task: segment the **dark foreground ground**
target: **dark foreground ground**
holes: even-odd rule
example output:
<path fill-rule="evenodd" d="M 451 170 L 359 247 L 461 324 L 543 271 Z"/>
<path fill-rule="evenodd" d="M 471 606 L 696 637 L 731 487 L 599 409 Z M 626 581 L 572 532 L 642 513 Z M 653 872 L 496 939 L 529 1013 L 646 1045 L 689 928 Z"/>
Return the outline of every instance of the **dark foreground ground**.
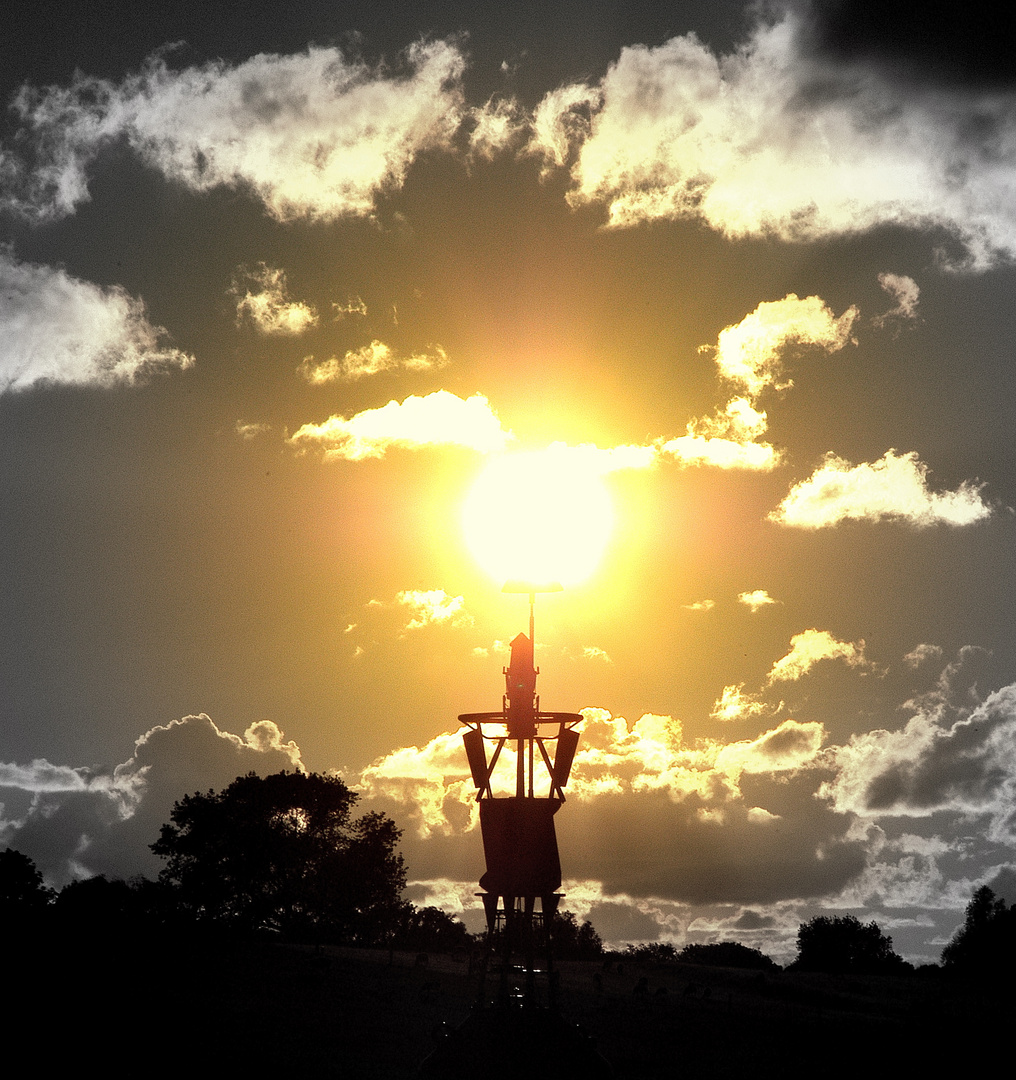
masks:
<path fill-rule="evenodd" d="M 28 1074 L 52 1075 L 95 1067 L 140 1075 L 338 1077 L 390 1080 L 413 1077 L 443 1024 L 457 1025 L 467 1017 L 477 989 L 465 957 L 432 956 L 421 966 L 416 955 L 331 948 L 322 951 L 273 943 L 181 942 L 52 943 L 20 940 L 5 942 L 0 1002 L 8 1053 L 20 1046 L 28 1051 Z M 961 1059 L 965 1072 L 987 1070 L 1000 1049 L 1011 1066 L 1013 998 L 928 977 L 833 977 L 799 974 L 760 975 L 739 970 L 670 965 L 561 963 L 561 1013 L 584 1028 L 620 1079 L 655 1078 L 846 1077 L 940 1073 L 947 1061 Z M 483 1079 L 480 1065 L 466 1075 Z M 537 1061 L 529 1076 L 544 1076 Z M 647 993 L 634 993 L 643 977 Z"/>

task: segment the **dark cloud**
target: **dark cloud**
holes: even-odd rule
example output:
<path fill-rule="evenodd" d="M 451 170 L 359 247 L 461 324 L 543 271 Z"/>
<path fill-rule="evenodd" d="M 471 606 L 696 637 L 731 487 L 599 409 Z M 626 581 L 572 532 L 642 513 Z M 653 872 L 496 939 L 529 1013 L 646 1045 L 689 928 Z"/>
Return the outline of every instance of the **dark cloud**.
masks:
<path fill-rule="evenodd" d="M 625 941 L 637 942 L 658 939 L 660 935 L 660 922 L 652 916 L 626 903 L 603 902 L 592 904 L 587 917 L 604 940 L 614 943 Z"/>
<path fill-rule="evenodd" d="M 737 919 L 734 924 L 738 929 L 753 930 L 770 928 L 776 925 L 776 920 L 771 916 L 765 916 L 751 909 L 745 909 Z"/>
<path fill-rule="evenodd" d="M 11 788 L 34 796 L 24 816 L 4 822 L 2 841 L 30 856 L 51 882 L 61 885 L 74 878 L 102 873 L 111 877 L 156 876 L 162 864 L 148 849 L 169 817 L 174 803 L 187 793 L 220 789 L 248 770 L 266 775 L 285 769 L 301 768 L 299 751 L 293 742 L 286 743 L 274 722 L 263 720 L 249 726 L 242 737 L 221 730 L 203 713 L 152 728 L 137 740 L 133 757 L 111 770 L 59 769 L 41 761 L 22 771 L 10 766 L 0 768 L 0 793 Z M 56 773 L 64 780 L 59 788 L 53 778 Z"/>
<path fill-rule="evenodd" d="M 863 871 L 866 861 L 865 844 L 845 839 L 845 820 L 829 813 L 810 811 L 802 797 L 798 815 L 792 819 L 754 821 L 743 807 L 726 806 L 722 819 L 696 815 L 693 800 L 677 806 L 664 794 L 648 794 L 631 797 L 604 797 L 568 807 L 558 817 L 558 831 L 565 858 L 565 875 L 602 881 L 605 892 L 657 897 L 697 904 L 722 902 L 760 904 L 796 897 L 820 897 L 838 892 Z"/>
<path fill-rule="evenodd" d="M 1010 5 L 983 0 L 970 3 L 932 4 L 915 0 L 873 3 L 862 0 L 815 0 L 802 6 L 807 21 L 806 40 L 818 55 L 840 63 L 874 64 L 886 72 L 930 83 L 945 83 L 981 87 L 1016 86 L 1016 56 L 1012 47 L 1016 36 L 1016 13 Z"/>
<path fill-rule="evenodd" d="M 1016 780 L 1013 763 L 1016 746 L 1016 683 L 992 693 L 977 707 L 958 708 L 943 700 L 922 703 L 901 731 L 874 731 L 853 736 L 847 745 L 833 751 L 838 769 L 836 778 L 823 789 L 837 809 L 865 816 L 890 815 L 921 817 L 940 812 L 982 815 L 988 820 L 987 833 L 996 840 L 1015 836 L 1012 806 Z"/>
<path fill-rule="evenodd" d="M 1016 904 L 1016 867 L 1010 866 L 1004 866 L 998 872 L 988 883 L 995 893 L 1011 905 Z"/>

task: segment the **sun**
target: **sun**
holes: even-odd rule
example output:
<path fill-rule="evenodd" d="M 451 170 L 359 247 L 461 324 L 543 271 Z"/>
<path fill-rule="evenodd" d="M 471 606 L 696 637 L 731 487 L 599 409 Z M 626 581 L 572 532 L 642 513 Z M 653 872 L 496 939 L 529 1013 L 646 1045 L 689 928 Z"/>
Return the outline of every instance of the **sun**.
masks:
<path fill-rule="evenodd" d="M 582 583 L 596 570 L 614 526 L 614 507 L 593 459 L 564 445 L 554 445 L 544 450 L 504 455 L 493 460 L 479 476 L 465 499 L 462 518 L 466 544 L 480 566 L 497 581 L 558 582 L 566 586 Z"/>

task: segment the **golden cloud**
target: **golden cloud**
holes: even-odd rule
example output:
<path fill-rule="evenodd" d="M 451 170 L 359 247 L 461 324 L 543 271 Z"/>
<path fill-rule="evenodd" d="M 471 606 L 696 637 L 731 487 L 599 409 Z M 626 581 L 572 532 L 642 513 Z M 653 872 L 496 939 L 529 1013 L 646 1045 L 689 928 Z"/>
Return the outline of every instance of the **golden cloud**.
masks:
<path fill-rule="evenodd" d="M 409 395 L 403 402 L 393 400 L 383 407 L 362 411 L 349 418 L 334 415 L 320 424 L 304 424 L 287 441 L 298 450 L 320 449 L 327 461 L 340 459 L 358 461 L 368 458 L 381 458 L 393 447 L 412 449 L 437 446 L 459 446 L 487 454 L 503 449 L 513 435 L 503 429 L 487 398 L 478 393 L 465 400 L 443 389 L 422 397 Z"/>

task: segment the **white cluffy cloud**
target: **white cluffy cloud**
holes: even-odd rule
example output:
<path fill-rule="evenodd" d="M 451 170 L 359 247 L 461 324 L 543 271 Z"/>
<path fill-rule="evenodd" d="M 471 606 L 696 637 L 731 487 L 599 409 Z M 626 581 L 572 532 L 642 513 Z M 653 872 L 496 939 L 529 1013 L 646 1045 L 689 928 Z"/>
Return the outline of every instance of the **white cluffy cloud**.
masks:
<path fill-rule="evenodd" d="M 757 696 L 743 693 L 744 683 L 724 686 L 720 697 L 714 703 L 710 717 L 722 721 L 730 721 L 760 716 L 767 710 L 767 706 Z"/>
<path fill-rule="evenodd" d="M 448 362 L 447 352 L 439 345 L 432 346 L 432 352 L 400 356 L 386 343 L 376 339 L 369 344 L 354 350 L 347 351 L 342 359 L 333 357 L 326 361 L 314 362 L 312 357 L 306 357 L 299 370 L 304 377 L 313 384 L 318 385 L 338 380 L 353 380 L 398 368 L 413 371 L 421 371 L 445 367 Z"/>
<path fill-rule="evenodd" d="M 710 417 L 693 418 L 687 425 L 685 435 L 673 438 L 660 437 L 647 444 L 601 448 L 586 444 L 570 447 L 555 443 L 550 449 L 569 454 L 597 476 L 622 469 L 645 469 L 669 459 L 685 466 L 706 465 L 727 469 L 771 470 L 781 457 L 769 443 L 758 441 L 767 429 L 767 414 L 756 407 L 757 397 L 769 387 L 784 389 L 793 384 L 783 377 L 787 354 L 793 349 L 814 348 L 835 353 L 847 343 L 858 311 L 852 306 L 837 317 L 817 295 L 802 299 L 791 293 L 779 301 L 763 302 L 739 323 L 721 330 L 714 350 L 719 377 L 743 391 Z M 462 445 L 484 452 L 502 451 L 512 435 L 502 429 L 486 398 L 477 394 L 465 401 L 443 390 L 422 398 L 412 397 L 345 418 L 336 415 L 321 424 L 304 424 L 289 441 L 302 449 L 319 445 L 327 459 L 343 458 L 353 460 L 382 456 L 389 446 Z M 312 384 L 355 378 L 398 367 L 419 370 L 443 366 L 448 360 L 441 346 L 433 346 L 433 353 L 402 358 L 386 344 L 376 339 L 370 345 L 320 363 L 306 357 L 299 370 Z"/>
<path fill-rule="evenodd" d="M 828 631 L 811 628 L 791 637 L 789 653 L 774 662 L 762 688 L 763 692 L 780 682 L 796 681 L 807 675 L 816 664 L 824 660 L 841 659 L 850 667 L 872 670 L 873 665 L 865 658 L 865 641 L 851 642 L 838 640 Z M 744 693 L 744 683 L 724 686 L 720 696 L 714 703 L 710 717 L 723 722 L 774 714 L 784 707 L 782 700 L 778 705 L 765 702 L 760 694 Z M 757 610 L 757 604 L 775 603 L 762 589 L 754 593 L 742 593 L 738 599 Z"/>
<path fill-rule="evenodd" d="M 938 493 L 931 491 L 928 484 L 928 468 L 913 451 L 902 455 L 891 449 L 878 461 L 854 465 L 831 453 L 827 454 L 823 464 L 807 479 L 794 486 L 777 509 L 770 514 L 770 519 L 780 524 L 810 529 L 832 526 L 849 519 L 875 521 L 887 519 L 903 521 L 921 528 L 942 523 L 957 526 L 968 525 L 989 517 L 993 509 L 981 497 L 982 484 L 966 481 L 957 490 Z"/>
<path fill-rule="evenodd" d="M 1 163 L 11 181 L 20 181 L 20 195 L 8 198 L 8 205 L 39 218 L 65 215 L 88 198 L 88 166 L 103 147 L 121 138 L 149 165 L 195 192 L 222 186 L 251 190 L 274 218 L 334 220 L 349 215 L 370 215 L 379 192 L 401 185 L 415 156 L 425 149 L 448 146 L 463 117 L 461 79 L 465 59 L 453 43 L 438 41 L 410 46 L 399 74 L 348 58 L 337 48 L 312 47 L 295 55 L 260 54 L 235 66 L 219 61 L 173 71 L 158 57 L 119 84 L 78 74 L 69 88 L 23 89 L 13 105 L 34 144 L 38 164 L 31 170 L 9 159 Z"/>
<path fill-rule="evenodd" d="M 1016 218 L 1010 189 L 1016 158 L 1016 98 L 1011 91 L 966 89 L 921 93 L 857 66 L 841 67 L 806 54 L 799 14 L 787 9 L 757 25 L 743 45 L 729 55 L 716 55 L 693 34 L 674 38 L 657 47 L 627 46 L 599 83 L 567 85 L 548 94 L 536 109 L 529 149 L 557 167 L 571 164 L 571 203 L 605 203 L 611 226 L 628 226 L 655 219 L 698 218 L 728 237 L 769 236 L 798 241 L 857 233 L 883 224 L 946 228 L 964 244 L 970 264 L 984 268 L 1000 253 L 1016 256 Z"/>
<path fill-rule="evenodd" d="M 687 465 L 710 465 L 721 468 L 740 468 L 752 470 L 769 470 L 779 462 L 779 453 L 769 444 L 755 440 L 767 430 L 767 416 L 765 412 L 757 410 L 747 398 L 735 398 L 713 416 L 693 419 L 687 425 L 686 434 L 663 442 L 661 448 L 662 452 Z"/>
<path fill-rule="evenodd" d="M 687 464 L 711 464 L 722 468 L 773 469 L 781 457 L 769 443 L 759 441 L 767 429 L 767 414 L 756 407 L 759 395 L 769 387 L 783 389 L 793 385 L 789 378 L 781 381 L 787 352 L 794 347 L 814 347 L 829 353 L 842 349 L 850 339 L 850 331 L 859 312 L 851 306 L 837 318 L 819 296 L 801 298 L 789 293 L 783 300 L 762 303 L 737 324 L 720 331 L 714 353 L 719 376 L 742 392 L 712 416 L 694 419 L 687 424 L 687 434 L 662 443 L 661 450 Z"/>
<path fill-rule="evenodd" d="M 118 286 L 107 288 L 73 277 L 61 268 L 19 262 L 8 248 L 0 248 L 0 390 L 21 390 L 44 383 L 105 386 L 137 382 L 160 370 L 189 368 L 195 361 L 192 356 L 163 344 L 168 332 L 148 321 L 144 303 Z"/>
<path fill-rule="evenodd" d="M 770 596 L 766 590 L 758 589 L 760 590 L 747 591 L 739 593 L 737 598 L 738 602 L 750 608 L 753 614 L 757 613 L 761 607 L 771 605 L 778 603 L 775 599 Z"/>
<path fill-rule="evenodd" d="M 1008 844 L 1016 843 L 1016 817 L 1013 812 L 1016 788 L 1016 688 L 1016 683 L 994 692 L 975 708 L 955 711 L 939 700 L 919 709 L 900 731 L 878 730 L 852 736 L 846 746 L 835 748 L 836 777 L 821 789 L 838 812 L 851 812 L 862 817 L 925 817 L 944 811 L 987 818 L 988 838 Z"/>
<path fill-rule="evenodd" d="M 568 795 L 584 801 L 625 794 L 664 795 L 673 803 L 703 800 L 719 813 L 726 804 L 741 802 L 741 776 L 783 773 L 815 767 L 826 731 L 816 722 L 802 723 L 789 719 L 753 739 L 727 743 L 698 739 L 693 747 L 685 744 L 681 722 L 669 716 L 645 714 L 633 726 L 602 709 L 582 709 L 585 721 L 568 788 Z M 401 747 L 368 767 L 360 774 L 359 789 L 369 798 L 384 797 L 402 806 L 421 836 L 474 830 L 477 822 L 475 795 L 459 733 L 439 735 L 423 747 Z M 512 752 L 506 747 L 499 759 L 505 766 L 505 776 L 514 776 Z"/>
<path fill-rule="evenodd" d="M 411 618 L 404 629 L 411 630 L 420 629 L 433 624 L 447 624 L 455 626 L 472 626 L 473 618 L 465 609 L 464 596 L 449 596 L 442 588 L 433 590 L 405 590 L 398 593 L 396 598 L 398 603 L 407 606 L 411 612 Z"/>
<path fill-rule="evenodd" d="M 941 657 L 943 651 L 941 647 L 935 644 L 927 643 L 920 643 L 912 650 L 904 656 L 904 660 L 908 667 L 912 669 L 916 669 L 926 662 Z"/>
<path fill-rule="evenodd" d="M 333 416 L 320 424 L 305 424 L 290 437 L 289 444 L 300 450 L 320 449 L 326 461 L 342 459 L 353 461 L 383 457 L 391 447 L 415 449 L 427 446 L 461 446 L 483 453 L 503 450 L 512 435 L 503 429 L 485 396 L 477 394 L 465 400 L 447 391 L 439 390 L 423 397 L 411 396 L 400 402 L 393 400 L 383 407 L 363 411 L 348 418 Z"/>
<path fill-rule="evenodd" d="M 716 362 L 720 375 L 737 386 L 754 399 L 767 387 L 777 384 L 783 370 L 784 350 L 789 346 L 814 346 L 831 353 L 841 350 L 850 339 L 851 330 L 858 313 L 856 307 L 850 307 L 837 319 L 820 297 L 814 295 L 800 300 L 795 294 L 790 294 L 781 301 L 763 302 L 739 323 L 723 330 L 719 335 L 716 350 Z M 793 385 L 787 380 L 782 386 Z"/>
<path fill-rule="evenodd" d="M 515 99 L 492 98 L 481 107 L 472 109 L 470 115 L 474 125 L 469 137 L 469 146 L 472 157 L 491 159 L 525 137 L 528 127 L 527 119 Z"/>
<path fill-rule="evenodd" d="M 920 290 L 915 281 L 908 276 L 889 273 L 879 273 L 878 279 L 881 286 L 895 300 L 895 306 L 889 310 L 874 318 L 875 325 L 882 327 L 905 321 L 912 321 L 918 318 L 917 312 Z"/>
<path fill-rule="evenodd" d="M 768 686 L 778 681 L 790 681 L 800 679 L 819 661 L 829 659 L 843 659 L 850 667 L 865 667 L 870 666 L 864 655 L 864 641 L 848 642 L 837 640 L 828 631 L 811 628 L 791 637 L 791 651 L 775 663 L 767 678 Z"/>
<path fill-rule="evenodd" d="M 230 292 L 237 297 L 237 323 L 248 320 L 262 333 L 296 335 L 317 325 L 318 315 L 313 306 L 301 301 L 293 301 L 289 298 L 285 270 L 271 268 L 262 262 L 255 270 L 242 269 L 237 274 Z"/>

